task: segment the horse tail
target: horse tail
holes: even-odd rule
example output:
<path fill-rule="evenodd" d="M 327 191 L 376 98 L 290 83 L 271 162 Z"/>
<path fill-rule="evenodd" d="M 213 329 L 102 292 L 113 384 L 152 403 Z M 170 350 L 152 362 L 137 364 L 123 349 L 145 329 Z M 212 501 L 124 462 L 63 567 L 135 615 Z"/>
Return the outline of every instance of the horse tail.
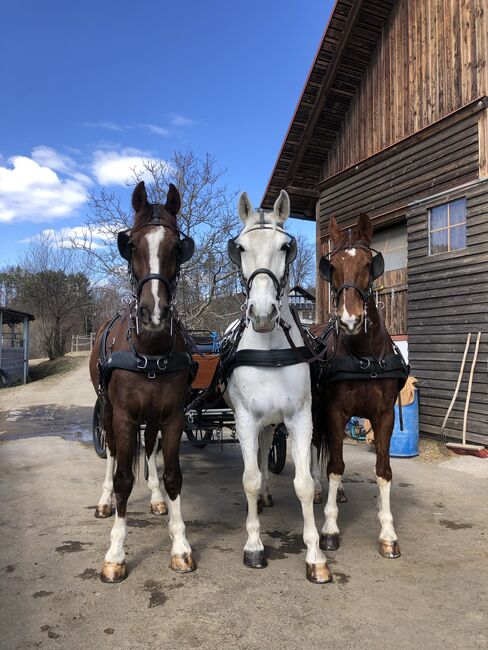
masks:
<path fill-rule="evenodd" d="M 141 443 L 141 428 L 138 426 L 135 441 L 133 446 L 132 455 L 132 470 L 134 475 L 138 480 L 139 476 L 140 463 Z"/>
<path fill-rule="evenodd" d="M 327 423 L 324 405 L 320 394 L 320 390 L 312 385 L 312 416 L 313 426 L 312 443 L 316 450 L 318 460 L 322 471 L 327 463 L 328 453 L 328 446 Z"/>

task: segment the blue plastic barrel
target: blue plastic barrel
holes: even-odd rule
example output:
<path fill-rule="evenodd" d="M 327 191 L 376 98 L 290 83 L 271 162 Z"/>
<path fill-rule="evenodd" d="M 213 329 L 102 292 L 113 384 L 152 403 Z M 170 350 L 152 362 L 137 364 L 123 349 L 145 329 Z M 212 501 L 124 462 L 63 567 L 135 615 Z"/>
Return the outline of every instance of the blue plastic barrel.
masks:
<path fill-rule="evenodd" d="M 400 428 L 399 407 L 395 404 L 395 421 L 394 428 L 390 444 L 390 456 L 395 457 L 413 457 L 419 455 L 419 391 L 415 388 L 414 400 L 411 404 L 402 407 L 403 421 L 403 432 Z"/>

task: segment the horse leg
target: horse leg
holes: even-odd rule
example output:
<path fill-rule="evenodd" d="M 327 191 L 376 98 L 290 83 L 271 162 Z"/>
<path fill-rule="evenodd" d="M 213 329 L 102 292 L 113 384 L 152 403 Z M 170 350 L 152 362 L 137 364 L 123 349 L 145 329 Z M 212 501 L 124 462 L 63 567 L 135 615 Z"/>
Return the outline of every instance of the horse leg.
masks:
<path fill-rule="evenodd" d="M 285 421 L 285 425 L 290 435 L 292 444 L 292 454 L 295 466 L 294 489 L 301 503 L 304 523 L 303 532 L 303 540 L 307 547 L 306 564 L 306 576 L 309 581 L 320 584 L 333 580 L 326 559 L 319 546 L 319 536 L 316 528 L 313 508 L 314 490 L 314 483 L 310 470 L 311 456 L 310 452 L 311 446 L 312 423 L 310 409 L 305 409 L 293 415 L 291 419 Z"/>
<path fill-rule="evenodd" d="M 339 483 L 337 494 L 337 502 L 340 503 L 347 503 L 348 499 L 346 494 L 341 480 Z"/>
<path fill-rule="evenodd" d="M 161 491 L 156 459 L 157 447 L 157 441 L 158 427 L 152 428 L 148 436 L 149 424 L 146 427 L 145 438 L 146 452 L 148 467 L 148 487 L 151 492 L 150 510 L 151 514 L 166 515 L 168 511 Z"/>
<path fill-rule="evenodd" d="M 339 492 L 341 488 L 341 482 L 344 471 L 343 452 L 343 443 L 344 429 L 348 418 L 338 410 L 330 408 L 327 426 L 327 434 L 328 438 L 327 442 L 328 458 L 327 468 L 328 482 L 328 495 L 326 505 L 324 509 L 325 521 L 321 530 L 320 541 L 320 546 L 323 550 L 330 551 L 336 551 L 339 547 L 339 529 L 337 524 Z"/>
<path fill-rule="evenodd" d="M 260 492 L 262 479 L 258 463 L 258 439 L 259 435 L 255 422 L 246 414 L 240 417 L 236 417 L 237 432 L 240 443 L 244 464 L 244 469 L 242 482 L 247 501 L 247 509 L 246 528 L 248 536 L 244 549 L 243 560 L 246 567 L 260 569 L 267 567 L 267 562 L 264 552 L 264 546 L 260 538 L 260 524 L 258 516 L 258 497 Z"/>
<path fill-rule="evenodd" d="M 311 472 L 314 483 L 314 504 L 320 504 L 322 501 L 321 470 L 319 458 L 319 451 L 312 442 L 311 449 Z"/>
<path fill-rule="evenodd" d="M 94 513 L 96 518 L 106 518 L 112 515 L 113 476 L 115 460 L 115 446 L 113 437 L 112 422 L 112 408 L 106 403 L 103 408 L 103 420 L 102 425 L 105 432 L 107 447 L 107 453 L 105 473 L 105 477 L 102 489 L 102 493 Z"/>
<path fill-rule="evenodd" d="M 392 474 L 390 463 L 389 451 L 390 441 L 394 424 L 394 407 L 378 416 L 372 420 L 373 428 L 375 432 L 376 460 L 375 475 L 379 490 L 380 495 L 378 516 L 381 527 L 379 539 L 379 549 L 382 556 L 388 558 L 396 558 L 400 556 L 400 552 L 398 540 L 393 524 L 393 518 L 390 506 L 390 493 Z"/>
<path fill-rule="evenodd" d="M 259 458 L 259 466 L 262 477 L 262 482 L 258 502 L 258 511 L 260 511 L 260 505 L 266 507 L 272 507 L 274 504 L 269 488 L 269 481 L 268 458 L 274 432 L 274 426 L 270 426 L 264 427 L 260 435 Z"/>
<path fill-rule="evenodd" d="M 196 564 L 192 557 L 192 551 L 185 535 L 185 525 L 181 513 L 181 506 L 180 499 L 182 484 L 182 474 L 179 459 L 179 451 L 184 422 L 182 417 L 173 415 L 172 419 L 165 422 L 162 428 L 163 432 L 163 447 L 164 469 L 163 479 L 166 493 L 168 497 L 166 501 L 169 513 L 169 532 L 172 544 L 170 568 L 177 573 L 187 573 L 196 570 Z"/>
<path fill-rule="evenodd" d="M 111 545 L 107 552 L 100 577 L 103 582 L 114 583 L 124 580 L 127 576 L 127 569 L 125 559 L 124 543 L 127 535 L 126 512 L 127 502 L 132 490 L 134 479 L 132 465 L 139 424 L 134 422 L 128 422 L 126 413 L 121 412 L 120 414 L 115 413 L 113 423 L 117 438 L 117 466 L 114 478 L 114 488 L 116 500 L 116 514 L 111 533 Z"/>

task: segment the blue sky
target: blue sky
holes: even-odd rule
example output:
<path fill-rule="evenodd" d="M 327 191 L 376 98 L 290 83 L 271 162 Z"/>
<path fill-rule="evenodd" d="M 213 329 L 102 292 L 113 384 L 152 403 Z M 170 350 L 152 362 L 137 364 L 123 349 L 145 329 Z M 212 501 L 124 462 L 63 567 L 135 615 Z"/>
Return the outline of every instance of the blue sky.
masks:
<path fill-rule="evenodd" d="M 119 193 L 125 205 L 129 205 L 129 191 L 124 187 L 125 171 L 142 156 L 167 160 L 175 149 L 192 148 L 199 156 L 210 152 L 227 172 L 225 180 L 231 189 L 247 190 L 255 206 L 259 203 L 332 7 L 332 0 L 279 0 L 235 2 L 221 0 L 166 2 L 162 0 L 86 0 L 82 2 L 19 0 L 0 4 L 0 179 L 0 267 L 15 260 L 23 240 L 47 228 L 59 229 L 83 225 L 86 193 L 103 187 Z M 313 239 L 315 225 L 294 221 L 291 229 L 305 232 Z"/>

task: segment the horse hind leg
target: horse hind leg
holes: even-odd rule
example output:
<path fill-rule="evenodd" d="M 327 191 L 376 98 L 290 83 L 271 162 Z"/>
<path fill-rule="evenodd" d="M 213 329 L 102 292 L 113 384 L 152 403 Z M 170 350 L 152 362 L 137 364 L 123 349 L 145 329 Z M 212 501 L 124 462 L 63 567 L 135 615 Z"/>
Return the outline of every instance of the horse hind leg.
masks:
<path fill-rule="evenodd" d="M 258 511 L 259 513 L 263 507 L 271 507 L 274 505 L 272 496 L 269 489 L 269 474 L 268 463 L 269 453 L 274 433 L 274 426 L 268 426 L 263 429 L 260 436 L 259 459 L 259 467 L 261 472 L 262 480 L 260 492 L 258 500 Z"/>
<path fill-rule="evenodd" d="M 340 543 L 339 530 L 337 522 L 338 516 L 338 508 L 337 503 L 340 499 L 341 482 L 344 471 L 343 452 L 343 433 L 345 425 L 345 418 L 335 411 L 328 426 L 329 437 L 328 444 L 328 461 L 327 465 L 328 485 L 328 492 L 327 501 L 324 509 L 325 521 L 320 533 L 320 546 L 323 550 L 330 551 L 334 551 L 338 549 Z"/>
<path fill-rule="evenodd" d="M 320 461 L 318 457 L 319 453 L 317 449 L 313 443 L 311 446 L 311 472 L 314 483 L 314 498 L 313 500 L 314 504 L 318 504 L 322 503 L 322 499 L 321 470 Z"/>
<path fill-rule="evenodd" d="M 134 481 L 132 466 L 133 456 L 136 440 L 138 424 L 130 423 L 124 418 L 120 417 L 118 421 L 114 421 L 114 428 L 117 433 L 117 467 L 114 478 L 114 488 L 116 500 L 116 514 L 111 533 L 111 544 L 106 554 L 100 578 L 104 583 L 116 583 L 125 579 L 128 575 L 125 557 L 124 545 L 127 534 L 126 512 L 128 499 L 131 493 Z"/>
<path fill-rule="evenodd" d="M 377 419 L 374 424 L 376 451 L 377 457 L 375 471 L 375 475 L 380 494 L 378 516 L 381 528 L 379 538 L 379 550 L 381 555 L 386 558 L 393 559 L 401 555 L 397 536 L 394 529 L 393 520 L 390 504 L 390 493 L 392 477 L 389 455 L 389 450 L 390 442 L 394 421 L 394 411 L 392 407 L 390 411 Z"/>
<path fill-rule="evenodd" d="M 150 513 L 158 515 L 166 515 L 168 512 L 166 504 L 161 489 L 158 472 L 156 456 L 157 452 L 157 428 L 153 435 L 148 435 L 148 428 L 146 427 L 145 439 L 148 468 L 148 487 L 151 493 L 150 508 Z"/>

